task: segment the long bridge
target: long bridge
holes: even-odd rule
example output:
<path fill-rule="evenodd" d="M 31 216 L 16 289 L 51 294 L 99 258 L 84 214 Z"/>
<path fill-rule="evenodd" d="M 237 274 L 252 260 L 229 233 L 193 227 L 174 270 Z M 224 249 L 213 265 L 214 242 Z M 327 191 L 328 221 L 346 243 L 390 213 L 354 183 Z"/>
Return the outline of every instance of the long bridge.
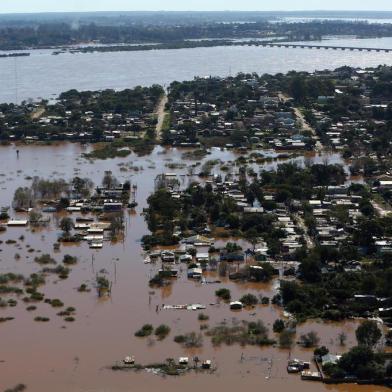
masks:
<path fill-rule="evenodd" d="M 323 45 L 305 44 L 278 43 L 261 43 L 260 46 L 266 47 L 289 48 L 311 49 L 315 49 L 322 50 L 320 49 L 328 50 L 357 51 L 378 52 L 391 53 L 392 49 L 384 48 L 376 48 L 360 47 L 338 46 Z"/>

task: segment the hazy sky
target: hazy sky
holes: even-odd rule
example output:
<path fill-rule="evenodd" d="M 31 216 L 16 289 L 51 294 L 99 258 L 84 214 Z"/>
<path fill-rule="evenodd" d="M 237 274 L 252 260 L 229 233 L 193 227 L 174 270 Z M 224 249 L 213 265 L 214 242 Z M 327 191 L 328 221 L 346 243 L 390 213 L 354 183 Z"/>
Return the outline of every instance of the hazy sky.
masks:
<path fill-rule="evenodd" d="M 125 10 L 129 11 L 136 10 L 258 10 L 262 11 L 279 10 L 385 10 L 392 11 L 392 0 L 142 0 L 144 1 L 136 0 L 0 0 L 0 12 L 33 12 L 56 11 L 121 11 Z"/>

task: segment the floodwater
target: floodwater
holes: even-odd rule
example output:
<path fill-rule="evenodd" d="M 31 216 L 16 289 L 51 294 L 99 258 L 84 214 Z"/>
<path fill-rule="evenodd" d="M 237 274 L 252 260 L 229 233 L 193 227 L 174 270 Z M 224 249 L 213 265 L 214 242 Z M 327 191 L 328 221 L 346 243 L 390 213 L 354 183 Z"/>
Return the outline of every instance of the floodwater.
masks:
<path fill-rule="evenodd" d="M 225 281 L 220 285 L 212 284 L 205 285 L 187 280 L 183 275 L 169 287 L 152 290 L 147 284 L 156 267 L 144 263 L 139 239 L 148 232 L 144 220 L 140 214 L 153 187 L 155 176 L 166 171 L 181 173 L 185 185 L 190 178 L 186 176 L 187 169 L 166 169 L 166 164 L 180 161 L 182 151 L 157 147 L 149 157 L 140 158 L 132 155 L 127 158 L 90 162 L 81 158 L 81 153 L 91 148 L 67 143 L 56 146 L 17 146 L 21 153 L 17 159 L 15 146 L 0 147 L 2 165 L 0 169 L 0 206 L 10 205 L 14 191 L 19 186 L 30 185 L 26 176 L 70 179 L 75 175 L 91 178 L 96 184 L 100 183 L 105 170 L 111 170 L 119 180 L 129 180 L 138 186 L 137 201 L 139 205 L 135 214 L 127 215 L 125 240 L 116 244 L 105 243 L 102 250 L 92 251 L 86 244 L 62 246 L 59 252 L 52 251 L 58 231 L 54 229 L 56 218 L 52 216 L 52 226 L 34 231 L 23 228 L 10 228 L 0 235 L 0 273 L 14 272 L 26 275 L 41 269 L 32 259 L 41 253 L 50 252 L 59 262 L 65 253 L 79 257 L 79 263 L 73 267 L 68 280 L 61 281 L 52 275 L 40 290 L 49 298 L 59 298 L 68 306 L 76 307 L 76 322 L 66 323 L 55 314 L 59 311 L 44 303 L 39 303 L 35 312 L 27 312 L 21 299 L 15 308 L 0 309 L 0 317 L 16 317 L 11 321 L 0 324 L 1 347 L 0 354 L 0 390 L 23 382 L 31 392 L 51 391 L 62 392 L 108 391 L 112 392 L 135 391 L 145 392 L 157 389 L 163 391 L 184 390 L 195 392 L 201 389 L 234 392 L 245 385 L 249 388 L 272 391 L 284 391 L 288 388 L 293 391 L 385 392 L 385 388 L 350 385 L 333 386 L 301 381 L 298 375 L 287 375 L 286 368 L 289 351 L 271 347 L 264 348 L 232 346 L 212 347 L 206 336 L 202 348 L 192 351 L 185 350 L 172 340 L 175 335 L 199 330 L 198 312 L 186 311 L 156 310 L 157 305 L 170 304 L 201 303 L 207 305 L 208 323 L 211 327 L 225 320 L 263 320 L 272 332 L 272 322 L 281 315 L 281 310 L 271 305 L 232 313 L 226 303 L 216 304 L 215 290 L 220 287 L 230 288 L 234 300 L 247 293 L 272 297 L 277 289 L 276 281 L 269 284 L 241 284 Z M 197 355 L 202 359 L 211 359 L 218 366 L 215 374 L 189 374 L 175 378 L 164 378 L 144 371 L 137 373 L 112 372 L 106 368 L 127 355 L 134 355 L 138 363 L 151 363 L 186 355 Z M 341 324 L 312 322 L 299 326 L 297 335 L 312 330 L 317 330 L 323 344 L 328 345 L 334 354 L 343 351 L 355 343 L 354 333 L 358 322 L 349 321 Z M 145 323 L 170 325 L 171 333 L 164 341 L 136 338 L 133 333 Z M 104 270 L 113 285 L 111 298 L 98 299 L 92 283 L 97 273 Z M 237 156 L 231 151 L 214 150 L 202 162 L 209 159 L 234 160 Z M 313 352 L 295 346 L 290 356 L 309 361 Z M 337 336 L 343 330 L 348 336 L 346 347 L 338 347 Z M 87 293 L 80 293 L 75 289 L 82 283 L 87 283 L 92 290 Z M 51 319 L 46 323 L 34 322 L 34 316 L 45 316 Z M 10 239 L 18 239 L 22 234 L 25 238 L 12 245 L 4 243 Z M 337 156 L 329 156 L 330 161 L 338 161 Z M 125 172 L 121 167 L 133 168 Z M 17 252 L 21 259 L 14 259 Z"/>
<path fill-rule="evenodd" d="M 392 65 L 392 54 L 388 53 L 320 50 L 307 50 L 296 48 L 266 48 L 250 46 L 221 47 L 168 50 L 158 50 L 134 52 L 124 52 L 52 55 L 53 50 L 33 50 L 30 57 L 10 58 L 0 59 L 0 102 L 21 102 L 22 100 L 42 98 L 50 99 L 69 89 L 91 90 L 132 88 L 137 85 L 147 86 L 156 83 L 167 86 L 174 80 L 188 80 L 198 76 L 226 76 L 240 72 L 275 73 L 293 70 L 312 72 L 316 70 L 334 69 L 344 65 L 358 67 L 373 67 L 382 64 Z M 338 46 L 354 46 L 392 48 L 392 38 L 382 38 L 378 39 L 339 39 Z"/>

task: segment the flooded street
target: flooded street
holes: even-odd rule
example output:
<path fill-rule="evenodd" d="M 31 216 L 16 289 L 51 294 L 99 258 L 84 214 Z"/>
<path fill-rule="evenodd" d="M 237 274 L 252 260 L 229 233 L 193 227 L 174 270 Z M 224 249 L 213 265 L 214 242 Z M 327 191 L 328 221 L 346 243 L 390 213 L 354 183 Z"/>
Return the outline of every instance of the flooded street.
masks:
<path fill-rule="evenodd" d="M 282 316 L 282 310 L 272 305 L 259 305 L 254 309 L 232 312 L 226 303 L 216 303 L 215 290 L 220 287 L 230 288 L 234 300 L 247 293 L 272 297 L 278 290 L 277 282 L 266 284 L 236 283 L 228 280 L 218 284 L 203 284 L 186 279 L 186 267 L 178 280 L 161 289 L 151 289 L 147 283 L 158 267 L 151 264 L 145 264 L 140 239 L 148 230 L 142 214 L 147 198 L 154 190 L 154 178 L 165 172 L 176 172 L 185 186 L 193 179 L 188 174 L 192 160 L 184 161 L 187 166 L 176 169 L 172 163 L 180 163 L 183 152 L 175 149 L 168 150 L 158 147 L 147 157 L 130 156 L 126 158 L 90 161 L 83 158 L 81 153 L 90 151 L 91 147 L 68 143 L 48 146 L 0 146 L 1 165 L 0 172 L 0 207 L 10 206 L 16 187 L 31 185 L 31 177 L 71 180 L 74 176 L 89 177 L 96 185 L 100 185 L 105 171 L 111 170 L 120 182 L 128 180 L 137 187 L 136 199 L 138 206 L 135 213 L 126 213 L 126 235 L 123 241 L 113 244 L 106 242 L 101 250 L 90 250 L 87 244 L 61 246 L 59 251 L 52 251 L 60 229 L 55 229 L 58 217 L 51 215 L 51 224 L 45 228 L 9 228 L 0 235 L 0 273 L 15 272 L 26 276 L 42 268 L 32 260 L 41 254 L 50 253 L 59 263 L 65 254 L 79 257 L 78 265 L 73 266 L 68 279 L 62 281 L 55 275 L 48 276 L 46 284 L 40 290 L 49 298 L 60 298 L 68 306 L 76 307 L 75 323 L 67 323 L 55 314 L 59 311 L 44 302 L 37 303 L 37 311 L 28 312 L 22 298 L 18 298 L 18 306 L 0 309 L 0 317 L 15 317 L 12 321 L 0 324 L 0 390 L 21 383 L 26 384 L 29 391 L 37 392 L 48 391 L 64 392 L 75 391 L 147 392 L 158 388 L 162 392 L 185 389 L 190 392 L 202 389 L 236 391 L 245 384 L 247 388 L 271 391 L 300 391 L 383 392 L 389 389 L 375 386 L 331 385 L 301 381 L 299 375 L 289 375 L 286 370 L 288 357 L 310 361 L 313 351 L 295 346 L 291 351 L 272 347 L 211 346 L 209 337 L 204 337 L 202 348 L 188 351 L 173 341 L 174 336 L 200 330 L 199 312 L 183 310 L 163 310 L 160 306 L 193 303 L 206 304 L 210 327 L 224 321 L 263 320 L 273 338 L 272 323 Z M 115 361 L 123 359 L 127 355 L 134 355 L 138 363 L 154 363 L 186 355 L 212 360 L 217 367 L 215 374 L 189 374 L 179 377 L 165 378 L 146 372 L 115 372 L 108 369 Z M 299 325 L 297 335 L 315 330 L 321 339 L 320 344 L 329 346 L 332 353 L 340 353 L 356 343 L 355 338 L 356 320 L 339 323 L 324 323 L 314 321 Z M 146 322 L 153 325 L 166 324 L 172 329 L 170 335 L 162 342 L 153 338 L 138 338 L 133 335 Z M 94 284 L 97 273 L 104 273 L 112 284 L 112 296 L 107 298 L 98 298 Z M 234 161 L 238 156 L 232 151 L 215 149 L 201 161 L 201 165 L 208 160 Z M 337 336 L 341 331 L 347 335 L 346 347 L 340 347 Z M 42 323 L 34 321 L 35 316 L 50 317 L 50 322 Z M 83 293 L 76 291 L 84 282 L 92 291 Z M 329 155 L 329 163 L 341 162 L 337 155 Z M 270 169 L 277 165 L 277 160 L 266 164 L 265 168 Z M 321 162 L 326 158 L 318 155 L 314 160 Z M 300 156 L 297 161 L 304 162 Z M 16 149 L 20 151 L 18 159 Z"/>

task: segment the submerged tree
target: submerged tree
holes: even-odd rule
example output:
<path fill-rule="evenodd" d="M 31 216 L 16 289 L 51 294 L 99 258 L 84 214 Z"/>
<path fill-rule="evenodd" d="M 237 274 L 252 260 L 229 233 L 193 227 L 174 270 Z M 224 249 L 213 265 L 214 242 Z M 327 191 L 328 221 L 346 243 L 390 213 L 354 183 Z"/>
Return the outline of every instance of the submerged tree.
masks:
<path fill-rule="evenodd" d="M 16 209 L 26 209 L 32 207 L 33 201 L 33 197 L 32 193 L 30 189 L 26 187 L 20 187 L 18 188 L 17 188 L 14 194 L 13 203 L 13 207 Z"/>
<path fill-rule="evenodd" d="M 72 219 L 68 217 L 64 217 L 60 222 L 60 227 L 67 236 L 69 235 L 74 226 Z"/>
<path fill-rule="evenodd" d="M 377 322 L 369 320 L 366 320 L 357 328 L 356 333 L 356 337 L 359 345 L 364 346 L 371 348 L 375 346 L 378 342 L 382 336 L 382 332 L 378 327 Z"/>

